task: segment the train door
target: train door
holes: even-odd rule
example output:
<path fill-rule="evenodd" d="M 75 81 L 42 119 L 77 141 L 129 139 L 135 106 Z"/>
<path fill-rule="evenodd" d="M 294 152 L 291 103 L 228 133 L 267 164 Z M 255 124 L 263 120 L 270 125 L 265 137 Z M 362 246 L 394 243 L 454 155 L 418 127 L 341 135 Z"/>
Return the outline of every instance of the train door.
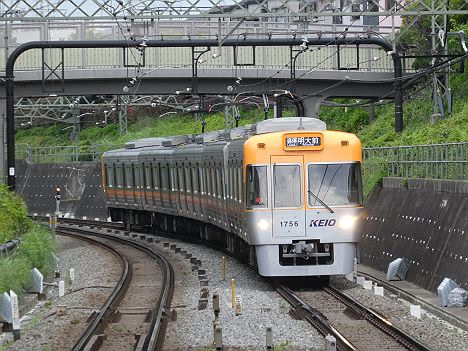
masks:
<path fill-rule="evenodd" d="M 305 237 L 306 234 L 305 221 L 306 216 L 303 197 L 304 191 L 304 183 L 303 168 L 304 163 L 303 156 L 271 156 L 271 174 L 272 212 L 272 228 L 274 237 Z"/>

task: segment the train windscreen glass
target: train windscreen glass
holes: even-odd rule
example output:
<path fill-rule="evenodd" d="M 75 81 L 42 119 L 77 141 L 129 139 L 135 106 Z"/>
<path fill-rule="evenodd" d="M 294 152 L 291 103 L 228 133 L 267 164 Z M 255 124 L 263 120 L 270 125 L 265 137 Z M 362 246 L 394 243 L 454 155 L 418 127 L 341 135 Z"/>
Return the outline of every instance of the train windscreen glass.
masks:
<path fill-rule="evenodd" d="M 274 207 L 277 208 L 292 207 L 296 208 L 301 206 L 301 174 L 299 165 L 274 165 L 273 169 L 274 193 Z"/>
<path fill-rule="evenodd" d="M 247 198 L 246 203 L 246 208 L 264 208 L 268 207 L 267 178 L 267 166 L 252 166 L 248 165 L 246 169 L 247 176 L 246 189 Z"/>
<path fill-rule="evenodd" d="M 361 169 L 360 163 L 335 163 L 333 164 L 310 164 L 308 167 L 308 190 L 329 206 L 336 205 L 356 205 L 362 203 L 362 192 Z M 321 206 L 320 202 L 313 196 L 308 196 L 308 202 L 311 207 Z"/>

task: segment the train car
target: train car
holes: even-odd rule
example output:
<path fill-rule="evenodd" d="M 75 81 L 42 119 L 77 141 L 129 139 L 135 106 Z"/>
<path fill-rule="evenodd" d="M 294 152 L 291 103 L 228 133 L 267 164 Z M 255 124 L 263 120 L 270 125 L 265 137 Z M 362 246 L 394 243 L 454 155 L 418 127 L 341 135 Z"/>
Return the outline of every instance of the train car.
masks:
<path fill-rule="evenodd" d="M 103 187 L 111 219 L 131 225 L 147 225 L 159 229 L 198 237 L 202 240 L 218 241 L 234 254 L 244 258 L 257 267 L 260 275 L 271 277 L 300 276 L 325 276 L 346 274 L 352 271 L 358 243 L 357 221 L 363 210 L 361 171 L 362 154 L 361 143 L 355 135 L 336 131 L 327 131 L 325 123 L 314 118 L 283 118 L 263 121 L 254 125 L 223 132 L 215 132 L 192 136 L 180 136 L 169 138 L 151 138 L 128 143 L 124 149 L 106 152 L 103 156 Z"/>

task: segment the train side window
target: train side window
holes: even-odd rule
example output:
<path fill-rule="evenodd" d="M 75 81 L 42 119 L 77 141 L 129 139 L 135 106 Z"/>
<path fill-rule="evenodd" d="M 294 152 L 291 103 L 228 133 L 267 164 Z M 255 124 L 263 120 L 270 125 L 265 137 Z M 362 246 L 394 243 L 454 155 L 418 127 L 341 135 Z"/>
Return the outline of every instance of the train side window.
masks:
<path fill-rule="evenodd" d="M 175 166 L 170 168 L 171 174 L 170 180 L 171 182 L 171 187 L 172 191 L 179 191 L 179 184 L 178 177 L 177 166 Z"/>
<path fill-rule="evenodd" d="M 212 188 L 212 196 L 215 197 L 217 196 L 217 180 L 215 167 L 214 165 L 211 169 Z"/>
<path fill-rule="evenodd" d="M 153 187 L 152 181 L 151 168 L 150 164 L 144 164 L 145 168 L 145 173 L 144 182 L 146 186 L 147 189 L 152 189 Z"/>
<path fill-rule="evenodd" d="M 122 187 L 124 188 L 128 186 L 127 174 L 126 173 L 126 168 L 124 164 L 122 164 L 121 172 L 122 176 Z"/>
<path fill-rule="evenodd" d="M 107 164 L 106 164 L 104 168 L 105 172 L 105 178 L 107 187 L 111 188 L 113 187 L 112 170 L 111 165 Z"/>
<path fill-rule="evenodd" d="M 130 165 L 125 165 L 124 178 L 125 176 L 125 183 L 127 188 L 131 188 L 132 187 L 132 183 L 131 172 Z"/>
<path fill-rule="evenodd" d="M 227 187 L 225 177 L 225 173 L 224 168 L 222 168 L 220 169 L 221 179 L 222 189 L 221 191 L 223 200 L 224 199 L 226 199 L 227 190 L 226 187 Z"/>
<path fill-rule="evenodd" d="M 191 193 L 193 189 L 191 169 L 192 169 L 190 162 L 185 168 L 185 175 L 187 188 L 187 192 Z"/>
<path fill-rule="evenodd" d="M 237 169 L 238 181 L 239 196 L 238 198 L 241 203 L 243 202 L 244 197 L 242 189 L 243 189 L 243 168 L 241 167 L 242 163 Z"/>
<path fill-rule="evenodd" d="M 232 165 L 228 164 L 227 175 L 227 198 L 230 199 L 232 198 L 232 177 L 231 166 Z"/>
<path fill-rule="evenodd" d="M 237 171 L 235 167 L 235 165 L 234 164 L 232 168 L 233 184 L 233 197 L 236 202 L 238 199 L 238 191 L 239 193 L 238 186 L 237 175 Z"/>
<path fill-rule="evenodd" d="M 216 168 L 216 172 L 217 186 L 217 195 L 220 199 L 222 196 L 222 179 L 221 172 L 220 168 Z"/>
<path fill-rule="evenodd" d="M 247 171 L 246 188 L 246 208 L 252 209 L 255 208 L 268 208 L 267 179 L 267 166 L 256 166 L 248 165 L 246 171 Z"/>
<path fill-rule="evenodd" d="M 137 189 L 139 188 L 138 171 L 136 165 L 132 163 L 131 166 L 132 177 L 133 183 L 133 188 Z"/>
<path fill-rule="evenodd" d="M 184 192 L 185 190 L 185 182 L 183 170 L 183 165 L 178 163 L 177 168 L 178 183 L 179 185 L 178 189 L 180 192 Z"/>
<path fill-rule="evenodd" d="M 300 207 L 302 203 L 301 181 L 301 173 L 299 165 L 281 165 L 275 164 L 273 167 L 273 200 L 275 208 L 292 207 Z"/>
<path fill-rule="evenodd" d="M 199 187 L 198 173 L 197 168 L 198 164 L 194 163 L 195 164 L 192 164 L 191 172 L 193 192 L 196 194 L 200 191 Z"/>
<path fill-rule="evenodd" d="M 159 190 L 160 185 L 161 187 L 160 170 L 159 163 L 154 163 L 152 168 L 153 184 L 155 190 Z"/>
<path fill-rule="evenodd" d="M 164 191 L 170 191 L 171 189 L 170 178 L 169 169 L 167 164 L 163 164 L 162 167 L 161 172 L 161 176 L 163 188 Z"/>

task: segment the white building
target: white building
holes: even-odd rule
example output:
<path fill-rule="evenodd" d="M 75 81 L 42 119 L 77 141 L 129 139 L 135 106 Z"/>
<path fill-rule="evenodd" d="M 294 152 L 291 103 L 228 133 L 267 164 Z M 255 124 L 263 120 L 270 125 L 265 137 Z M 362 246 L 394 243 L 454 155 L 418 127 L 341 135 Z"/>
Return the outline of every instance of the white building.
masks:
<path fill-rule="evenodd" d="M 341 27 L 345 27 L 350 26 L 349 31 L 362 31 L 371 28 L 376 31 L 383 32 L 387 32 L 391 31 L 392 21 L 395 28 L 401 27 L 401 19 L 398 15 L 393 17 L 387 16 L 332 16 L 331 13 L 336 12 L 374 12 L 391 11 L 395 5 L 397 0 L 290 0 L 286 2 L 279 0 L 268 0 L 264 2 L 261 0 L 244 0 L 236 4 L 221 6 L 210 11 L 210 13 L 221 13 L 237 15 L 241 15 L 247 11 L 252 14 L 261 13 L 269 13 L 278 14 L 278 16 L 272 16 L 267 19 L 261 17 L 257 18 L 249 19 L 251 21 L 285 23 L 301 25 L 303 29 L 332 30 L 334 27 L 338 32 Z M 294 16 L 294 14 L 300 14 L 300 16 Z M 327 16 L 322 15 L 327 12 Z"/>

